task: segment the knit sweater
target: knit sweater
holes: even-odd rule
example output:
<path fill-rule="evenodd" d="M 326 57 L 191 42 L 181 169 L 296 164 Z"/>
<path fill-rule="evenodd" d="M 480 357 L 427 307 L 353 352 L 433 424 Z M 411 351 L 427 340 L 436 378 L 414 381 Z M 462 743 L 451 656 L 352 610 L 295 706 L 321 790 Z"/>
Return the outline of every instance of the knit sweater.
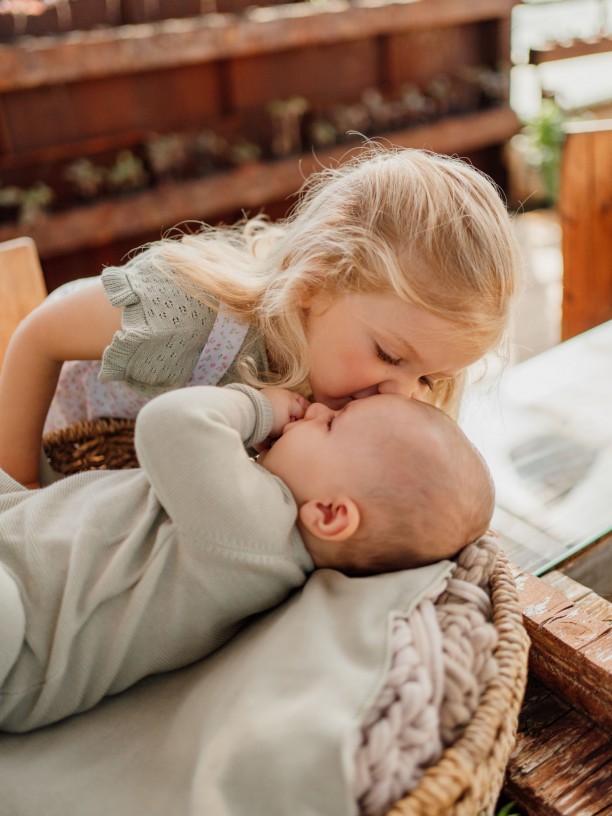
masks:
<path fill-rule="evenodd" d="M 197 385 L 223 385 L 244 381 L 244 372 L 239 362 L 247 357 L 262 378 L 268 373 L 269 367 L 264 340 L 257 328 L 245 322 L 206 292 L 198 299 L 185 291 L 173 269 L 156 261 L 151 249 L 138 253 L 123 266 L 106 268 L 100 278 L 109 303 L 122 311 L 122 326 L 105 350 L 101 360 L 69 360 L 64 363 L 44 427 L 45 433 L 69 426 L 76 422 L 103 416 L 135 418 L 144 404 L 154 396 L 175 388 Z M 49 299 L 56 299 L 97 282 L 94 277 L 70 282 L 51 293 Z"/>

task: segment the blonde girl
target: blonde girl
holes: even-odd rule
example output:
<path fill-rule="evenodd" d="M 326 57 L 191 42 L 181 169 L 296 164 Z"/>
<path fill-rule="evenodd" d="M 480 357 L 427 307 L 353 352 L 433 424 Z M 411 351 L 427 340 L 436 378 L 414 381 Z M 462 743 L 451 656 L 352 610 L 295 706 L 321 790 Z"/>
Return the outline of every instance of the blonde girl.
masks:
<path fill-rule="evenodd" d="M 309 177 L 293 213 L 277 225 L 258 217 L 230 227 L 202 227 L 197 233 L 165 238 L 142 249 L 123 266 L 105 269 L 100 277 L 79 282 L 60 297 L 55 292 L 16 330 L 0 378 L 0 466 L 25 485 L 36 481 L 42 431 L 94 416 L 133 416 L 155 394 L 186 385 L 243 382 L 258 386 L 271 383 L 298 391 L 334 409 L 373 393 L 400 393 L 433 403 L 456 415 L 468 366 L 503 343 L 512 306 L 521 287 L 520 253 L 510 217 L 492 181 L 465 161 L 420 150 L 371 146 L 354 159 Z"/>

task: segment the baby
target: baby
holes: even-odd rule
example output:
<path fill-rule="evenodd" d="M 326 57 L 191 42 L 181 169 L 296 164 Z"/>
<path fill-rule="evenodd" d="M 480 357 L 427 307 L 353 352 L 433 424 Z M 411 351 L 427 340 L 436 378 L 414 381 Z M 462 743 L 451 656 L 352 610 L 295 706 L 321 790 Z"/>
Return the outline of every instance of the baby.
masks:
<path fill-rule="evenodd" d="M 0 729 L 22 732 L 92 707 L 105 695 L 117 693 L 149 674 L 175 669 L 202 658 L 226 642 L 249 616 L 276 605 L 302 584 L 314 567 L 329 567 L 357 575 L 414 567 L 451 556 L 486 531 L 493 509 L 493 486 L 485 463 L 454 421 L 437 408 L 400 395 L 379 395 L 353 402 L 336 411 L 279 388 L 254 389 L 242 384 L 223 388 L 200 386 L 172 391 L 152 400 L 138 415 L 134 434 L 140 469 L 80 473 L 38 490 L 29 491 L 0 470 Z M 249 459 L 244 446 L 262 447 L 257 463 Z"/>
<path fill-rule="evenodd" d="M 315 566 L 334 568 L 354 576 L 416 567 L 454 556 L 463 546 L 479 538 L 488 528 L 494 507 L 494 485 L 482 457 L 453 420 L 440 410 L 420 401 L 388 394 L 353 401 L 337 412 L 320 403 L 310 404 L 302 420 L 285 426 L 281 436 L 259 455 L 257 462 L 288 485 L 298 507 L 297 525 Z M 282 389 L 264 389 L 265 394 Z"/>

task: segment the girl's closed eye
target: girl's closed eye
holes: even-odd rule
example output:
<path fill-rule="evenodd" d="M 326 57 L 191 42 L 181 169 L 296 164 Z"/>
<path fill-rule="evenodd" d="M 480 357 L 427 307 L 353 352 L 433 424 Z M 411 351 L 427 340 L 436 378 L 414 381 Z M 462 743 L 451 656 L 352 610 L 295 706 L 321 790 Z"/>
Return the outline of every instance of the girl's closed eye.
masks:
<path fill-rule="evenodd" d="M 433 391 L 436 383 L 432 381 L 426 376 L 423 376 L 419 378 L 419 382 L 424 385 L 431 391 Z"/>
<path fill-rule="evenodd" d="M 402 360 L 399 358 L 395 358 L 383 350 L 380 345 L 376 344 L 376 353 L 379 358 L 384 362 L 388 364 L 393 366 L 397 366 L 401 364 Z"/>
<path fill-rule="evenodd" d="M 394 358 L 386 352 L 376 343 L 376 352 L 379 359 L 388 364 L 394 366 L 398 366 L 403 362 L 401 358 Z M 435 382 L 431 380 L 426 376 L 421 376 L 418 381 L 427 387 L 431 391 L 433 391 L 435 386 Z"/>

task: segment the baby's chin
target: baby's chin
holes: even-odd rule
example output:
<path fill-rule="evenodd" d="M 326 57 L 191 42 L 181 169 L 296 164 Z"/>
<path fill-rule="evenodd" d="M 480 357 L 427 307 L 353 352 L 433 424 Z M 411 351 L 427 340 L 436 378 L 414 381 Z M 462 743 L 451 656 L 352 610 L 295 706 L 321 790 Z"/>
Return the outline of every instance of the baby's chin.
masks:
<path fill-rule="evenodd" d="M 257 454 L 256 460 L 259 464 L 263 464 L 267 458 L 269 453 L 272 448 L 276 443 L 279 439 L 275 439 L 271 441 L 271 442 L 269 447 L 264 449 Z"/>

